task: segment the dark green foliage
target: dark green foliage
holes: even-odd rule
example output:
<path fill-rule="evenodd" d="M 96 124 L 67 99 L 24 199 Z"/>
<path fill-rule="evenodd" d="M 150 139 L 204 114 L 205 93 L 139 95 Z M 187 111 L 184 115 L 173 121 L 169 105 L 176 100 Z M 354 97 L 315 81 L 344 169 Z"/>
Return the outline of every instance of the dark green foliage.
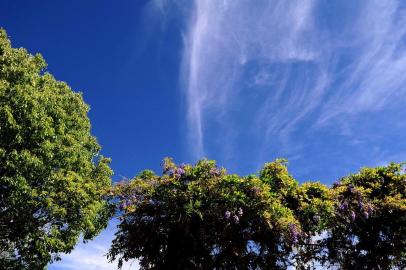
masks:
<path fill-rule="evenodd" d="M 328 236 L 326 240 L 326 245 L 329 251 L 326 261 L 332 264 L 338 264 L 343 269 L 406 269 L 406 176 L 402 171 L 402 164 L 391 163 L 388 167 L 364 168 L 358 173 L 344 178 L 333 187 L 335 202 L 336 213 L 330 223 Z"/>
<path fill-rule="evenodd" d="M 135 258 L 139 258 L 142 269 L 284 269 L 297 261 L 292 256 L 295 247 L 306 238 L 294 213 L 305 213 L 313 216 L 315 211 L 321 212 L 329 208 L 322 199 L 327 189 L 319 184 L 300 186 L 288 173 L 285 165 L 280 160 L 266 164 L 259 177 L 255 175 L 245 177 L 227 174 L 225 170 L 217 167 L 213 161 L 202 160 L 195 165 L 175 165 L 169 158 L 164 161 L 164 174 L 160 177 L 149 171 L 145 171 L 129 182 L 116 185 L 114 192 L 119 201 L 122 221 L 109 254 L 112 260 L 118 258 L 120 262 Z M 321 230 L 322 218 L 308 226 L 313 234 Z"/>
<path fill-rule="evenodd" d="M 85 239 L 90 239 L 106 226 L 111 210 L 102 197 L 102 191 L 111 185 L 111 171 L 109 167 L 109 160 L 98 155 L 100 148 L 95 138 L 90 134 L 90 124 L 87 114 L 89 108 L 83 101 L 81 95 L 72 91 L 67 84 L 56 80 L 49 74 L 44 72 L 46 65 L 41 55 L 31 55 L 24 49 L 13 49 L 4 30 L 0 30 L 0 264 L 3 269 L 41 269 L 54 259 L 58 259 L 58 253 L 71 251 L 82 233 Z"/>
<path fill-rule="evenodd" d="M 159 176 L 148 170 L 128 182 L 118 184 L 112 191 L 112 197 L 119 206 L 121 222 L 109 253 L 110 260 L 119 259 L 119 266 L 125 261 L 138 258 L 142 269 L 286 269 L 289 265 L 299 269 L 317 269 L 321 265 L 335 269 L 405 269 L 406 263 L 406 176 L 402 171 L 402 164 L 394 164 L 384 167 L 362 169 L 359 173 L 343 178 L 331 188 L 316 182 L 299 184 L 288 172 L 285 159 L 266 164 L 258 174 L 245 177 L 227 174 L 225 170 L 217 167 L 213 161 L 202 160 L 195 165 L 177 165 L 167 158 L 163 165 L 163 175 Z"/>

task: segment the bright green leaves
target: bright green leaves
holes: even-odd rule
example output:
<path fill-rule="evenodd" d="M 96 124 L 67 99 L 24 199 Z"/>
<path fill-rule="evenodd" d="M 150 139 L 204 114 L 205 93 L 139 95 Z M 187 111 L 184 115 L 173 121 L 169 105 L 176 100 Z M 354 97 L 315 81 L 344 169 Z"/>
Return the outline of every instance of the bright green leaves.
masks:
<path fill-rule="evenodd" d="M 260 171 L 259 176 L 261 180 L 269 185 L 272 191 L 276 193 L 284 199 L 288 199 L 289 196 L 292 196 L 292 194 L 298 185 L 297 181 L 289 174 L 286 165 L 288 160 L 282 159 L 277 159 L 276 161 L 265 164 L 262 170 Z"/>
<path fill-rule="evenodd" d="M 50 260 L 58 258 L 58 253 L 71 251 L 82 233 L 87 240 L 101 231 L 106 225 L 112 210 L 103 197 L 103 192 L 110 187 L 112 171 L 109 167 L 109 160 L 99 156 L 100 147 L 90 132 L 90 122 L 87 116 L 88 108 L 80 94 L 73 92 L 67 84 L 56 80 L 51 74 L 42 74 L 46 64 L 40 55 L 29 55 L 25 49 L 13 49 L 4 31 L 0 29 L 0 228 L 0 264 L 6 267 L 28 269 L 39 269 L 45 266 Z"/>
<path fill-rule="evenodd" d="M 326 229 L 327 224 L 333 215 L 334 208 L 334 204 L 331 195 L 331 191 L 324 185 L 318 182 L 306 182 L 297 189 L 295 197 L 297 201 L 296 215 L 301 221 L 302 226 L 306 226 L 306 231 L 310 232 L 313 235 L 319 233 Z"/>

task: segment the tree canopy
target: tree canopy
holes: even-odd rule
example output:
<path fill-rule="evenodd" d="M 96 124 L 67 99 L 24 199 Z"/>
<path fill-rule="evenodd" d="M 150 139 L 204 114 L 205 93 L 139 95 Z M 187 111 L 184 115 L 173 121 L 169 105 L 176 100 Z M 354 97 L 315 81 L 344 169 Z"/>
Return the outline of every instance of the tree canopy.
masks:
<path fill-rule="evenodd" d="M 334 264 L 338 264 L 344 269 L 406 269 L 406 175 L 402 169 L 402 164 L 392 163 L 386 167 L 368 168 L 362 169 L 359 173 L 345 177 L 335 184 L 332 189 L 335 202 L 335 214 L 331 219 L 328 236 L 326 240 L 326 246 L 329 252 L 325 260 Z"/>
<path fill-rule="evenodd" d="M 307 182 L 300 185 L 288 172 L 285 159 L 267 163 L 259 173 L 243 177 L 233 174 L 228 174 L 224 168 L 219 168 L 214 161 L 202 160 L 195 165 L 174 163 L 170 158 L 163 161 L 163 175 L 157 175 L 151 171 L 144 171 L 130 181 L 117 184 L 111 191 L 112 202 L 118 205 L 120 224 L 108 256 L 112 260 L 118 259 L 120 267 L 124 261 L 138 258 L 142 269 L 286 269 L 291 266 L 301 269 L 316 269 L 320 266 L 344 269 L 401 269 L 405 268 L 406 202 L 406 176 L 402 171 L 402 164 L 391 164 L 387 167 L 365 168 L 358 173 L 343 178 L 330 188 L 318 182 Z"/>
<path fill-rule="evenodd" d="M 81 235 L 85 239 L 90 239 L 106 226 L 112 210 L 102 196 L 102 191 L 111 186 L 112 171 L 109 167 L 109 159 L 99 156 L 100 146 L 90 132 L 91 127 L 87 113 L 89 108 L 84 102 L 80 93 L 76 93 L 65 83 L 57 80 L 50 74 L 45 72 L 46 64 L 40 54 L 32 55 L 22 48 L 13 48 L 4 30 L 0 30 L 0 265 L 6 269 L 41 269 L 49 262 L 58 258 L 58 253 L 71 251 Z"/>
<path fill-rule="evenodd" d="M 329 190 L 319 183 L 308 183 L 301 186 L 289 175 L 283 160 L 279 160 L 266 164 L 259 174 L 245 177 L 227 173 L 225 169 L 217 167 L 214 161 L 201 160 L 194 166 L 184 164 L 176 165 L 169 159 L 165 159 L 163 166 L 163 176 L 158 176 L 150 171 L 144 171 L 128 183 L 117 184 L 114 191 L 117 196 L 122 220 L 109 254 L 112 260 L 118 258 L 120 267 L 124 259 L 138 258 L 143 269 L 285 269 L 296 260 L 294 255 L 298 253 L 296 246 L 322 231 L 333 208 L 328 196 Z M 311 222 L 300 222 L 305 219 L 311 219 Z"/>

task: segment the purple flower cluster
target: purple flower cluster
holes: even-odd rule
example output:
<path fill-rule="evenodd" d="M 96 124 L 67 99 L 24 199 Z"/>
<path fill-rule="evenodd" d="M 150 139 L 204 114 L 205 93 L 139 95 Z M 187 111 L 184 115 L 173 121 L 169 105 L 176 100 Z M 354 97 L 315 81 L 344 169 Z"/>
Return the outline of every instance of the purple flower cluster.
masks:
<path fill-rule="evenodd" d="M 240 215 L 240 218 L 243 214 L 243 209 L 241 207 L 237 210 L 239 211 L 237 213 L 239 217 Z"/>
<path fill-rule="evenodd" d="M 348 203 L 346 202 L 342 202 L 338 207 L 339 210 L 342 211 L 346 211 L 348 208 Z"/>
<path fill-rule="evenodd" d="M 293 243 L 297 243 L 299 241 L 300 233 L 298 229 L 297 228 L 296 224 L 290 223 L 292 224 L 289 224 L 290 235 L 293 242 Z"/>
<path fill-rule="evenodd" d="M 358 200 L 358 209 L 354 211 L 355 210 L 351 210 L 348 203 L 346 202 L 341 202 L 338 206 L 338 214 L 345 213 L 345 215 L 348 215 L 349 214 L 350 219 L 353 221 L 355 221 L 357 213 L 361 213 L 363 217 L 367 219 L 370 218 L 371 215 L 373 211 L 373 207 L 368 203 L 364 203 L 360 197 Z"/>
<path fill-rule="evenodd" d="M 367 219 L 369 218 L 373 211 L 373 207 L 369 204 L 367 206 L 362 208 L 364 217 Z"/>
<path fill-rule="evenodd" d="M 175 171 L 175 174 L 181 176 L 185 174 L 185 172 L 184 168 L 179 167 L 179 169 L 178 167 Z"/>
<path fill-rule="evenodd" d="M 123 197 L 119 206 L 119 210 L 122 211 L 127 211 L 127 208 L 136 204 L 137 200 L 137 197 L 135 196 L 131 196 L 129 197 Z"/>
<path fill-rule="evenodd" d="M 179 168 L 180 168 L 184 169 L 186 166 L 186 164 L 185 163 L 181 163 L 180 165 L 179 163 Z"/>
<path fill-rule="evenodd" d="M 123 200 L 119 206 L 120 211 L 121 211 L 125 210 L 128 206 L 129 205 L 127 201 L 125 199 L 124 202 Z"/>
<path fill-rule="evenodd" d="M 354 192 L 354 188 L 353 184 L 349 184 L 348 186 L 348 190 L 351 194 L 352 193 Z"/>
<path fill-rule="evenodd" d="M 353 221 L 355 221 L 356 215 L 354 211 L 351 211 L 350 214 L 352 222 Z"/>
<path fill-rule="evenodd" d="M 338 212 L 339 216 L 341 214 L 345 214 L 345 216 L 349 213 L 350 213 L 350 217 L 352 221 L 354 221 L 356 216 L 355 217 L 355 212 L 351 210 L 352 211 L 348 211 L 349 209 L 349 205 L 348 203 L 344 201 L 345 202 L 341 202 L 338 206 Z"/>
<path fill-rule="evenodd" d="M 253 193 L 251 194 L 255 196 L 261 193 L 261 189 L 258 187 L 257 186 L 253 186 L 250 190 L 250 193 Z"/>
<path fill-rule="evenodd" d="M 370 215 L 372 213 L 374 209 L 373 208 L 369 203 L 367 207 L 367 211 Z"/>
<path fill-rule="evenodd" d="M 169 168 L 167 171 L 168 175 L 176 177 L 180 177 L 184 175 L 186 172 L 184 168 L 185 167 L 184 165 L 182 166 L 182 165 L 176 168 Z"/>
<path fill-rule="evenodd" d="M 133 194 L 119 197 L 120 201 L 118 207 L 120 211 L 127 211 L 129 207 L 135 206 L 136 207 L 145 200 L 145 196 L 136 192 L 133 193 Z M 152 200 L 149 200 L 149 202 L 150 204 Z"/>
<path fill-rule="evenodd" d="M 212 177 L 216 177 L 221 176 L 221 169 L 220 169 L 216 167 L 215 168 L 211 168 L 209 172 Z"/>
<path fill-rule="evenodd" d="M 225 210 L 224 217 L 226 220 L 230 220 L 232 218 L 233 221 L 237 224 L 239 223 L 240 219 L 240 218 L 243 214 L 243 210 L 242 208 L 238 208 L 237 212 L 233 214 L 233 213 L 228 210 L 226 212 Z"/>
<path fill-rule="evenodd" d="M 169 168 L 167 171 L 168 175 L 173 176 L 175 173 L 175 169 L 173 168 Z"/>

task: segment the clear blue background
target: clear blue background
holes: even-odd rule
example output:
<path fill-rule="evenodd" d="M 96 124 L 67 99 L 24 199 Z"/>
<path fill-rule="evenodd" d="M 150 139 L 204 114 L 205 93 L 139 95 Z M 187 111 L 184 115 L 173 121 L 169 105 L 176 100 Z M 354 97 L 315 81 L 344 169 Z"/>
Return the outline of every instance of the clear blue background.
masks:
<path fill-rule="evenodd" d="M 167 29 L 168 33 L 160 33 L 159 41 L 155 41 L 153 36 L 159 29 L 143 20 L 142 8 L 146 1 L 7 1 L 0 1 L 0 26 L 6 29 L 14 47 L 25 47 L 32 53 L 41 53 L 48 63 L 48 71 L 58 79 L 66 82 L 76 91 L 83 92 L 84 99 L 91 107 L 90 116 L 94 134 L 103 148 L 103 155 L 113 158 L 113 168 L 116 174 L 115 179 L 133 176 L 141 170 L 147 168 L 159 169 L 160 162 L 165 155 L 181 158 L 182 137 L 179 127 L 182 123 L 178 84 L 180 53 L 178 49 L 181 44 L 179 29 Z"/>

